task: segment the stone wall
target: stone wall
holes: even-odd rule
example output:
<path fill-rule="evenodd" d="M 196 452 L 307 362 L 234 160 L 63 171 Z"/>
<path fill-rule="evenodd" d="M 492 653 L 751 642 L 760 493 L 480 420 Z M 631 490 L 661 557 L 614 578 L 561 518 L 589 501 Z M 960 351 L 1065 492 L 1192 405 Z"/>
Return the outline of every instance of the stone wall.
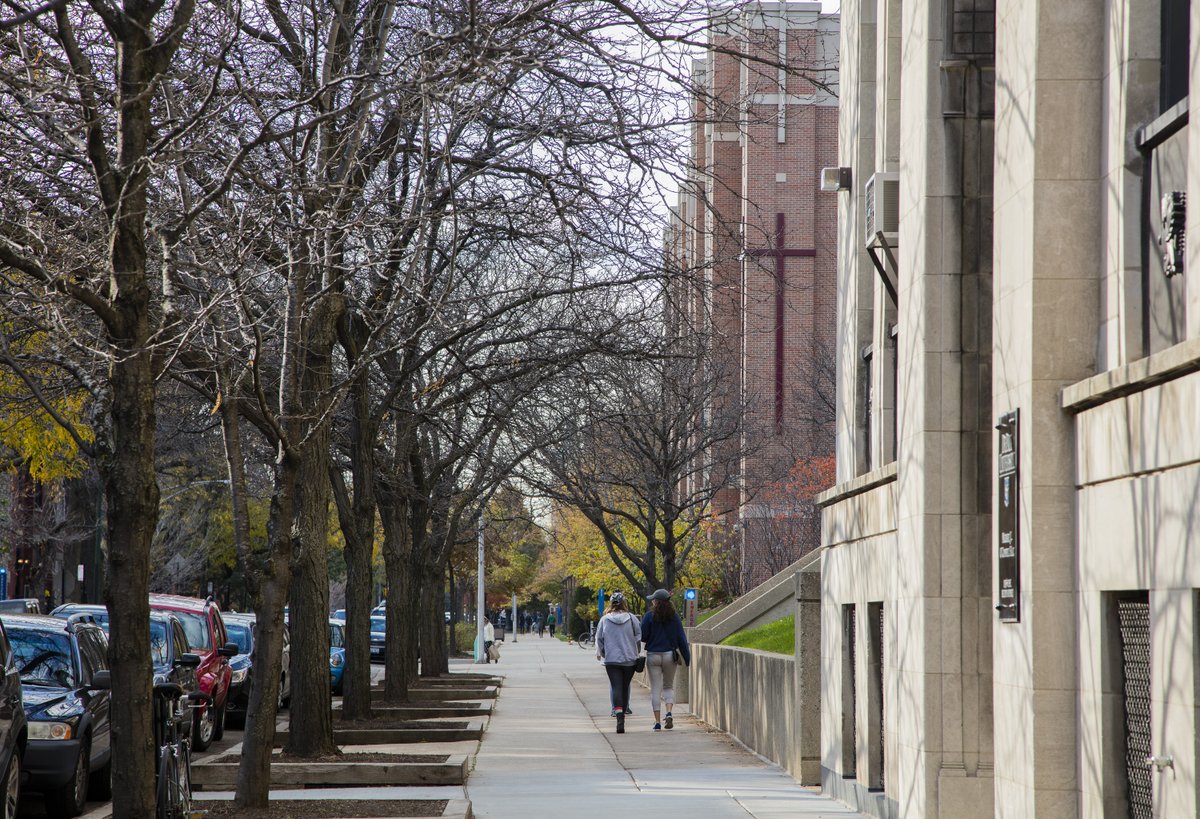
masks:
<path fill-rule="evenodd" d="M 704 722 L 731 735 L 760 755 L 778 764 L 794 776 L 800 777 L 800 757 L 795 724 L 795 661 L 793 657 L 749 649 L 696 643 L 692 646 L 693 661 L 690 673 L 692 713 Z"/>

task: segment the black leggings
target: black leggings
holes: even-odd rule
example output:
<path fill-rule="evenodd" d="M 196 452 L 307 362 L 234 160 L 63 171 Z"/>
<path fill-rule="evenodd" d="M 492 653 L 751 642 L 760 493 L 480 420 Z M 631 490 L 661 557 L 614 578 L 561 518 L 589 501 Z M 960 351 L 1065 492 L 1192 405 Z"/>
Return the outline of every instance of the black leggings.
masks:
<path fill-rule="evenodd" d="M 610 682 L 610 695 L 613 708 L 620 706 L 624 710 L 628 710 L 631 683 L 634 675 L 634 665 L 624 665 L 606 664 L 605 666 Z"/>

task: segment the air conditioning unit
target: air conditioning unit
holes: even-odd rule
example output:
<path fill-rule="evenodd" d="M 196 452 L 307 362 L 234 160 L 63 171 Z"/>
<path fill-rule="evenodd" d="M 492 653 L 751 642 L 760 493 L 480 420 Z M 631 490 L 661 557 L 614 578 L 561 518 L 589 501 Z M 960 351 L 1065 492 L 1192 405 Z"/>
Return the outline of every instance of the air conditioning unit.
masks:
<path fill-rule="evenodd" d="M 865 242 L 867 247 L 875 247 L 879 245 L 878 233 L 883 233 L 889 245 L 895 246 L 898 230 L 899 186 L 899 175 L 895 172 L 877 172 L 866 181 L 864 194 L 865 206 L 864 220 L 865 230 Z"/>

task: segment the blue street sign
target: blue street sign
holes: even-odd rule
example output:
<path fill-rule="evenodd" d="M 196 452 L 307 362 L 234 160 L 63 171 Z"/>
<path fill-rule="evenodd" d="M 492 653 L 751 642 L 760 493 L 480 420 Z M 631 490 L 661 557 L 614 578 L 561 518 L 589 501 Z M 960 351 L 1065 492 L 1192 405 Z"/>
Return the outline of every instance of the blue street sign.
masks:
<path fill-rule="evenodd" d="M 697 600 L 698 598 L 698 590 L 695 588 L 687 588 L 684 595 L 684 599 L 688 601 Z"/>
<path fill-rule="evenodd" d="M 604 606 L 605 592 L 603 587 L 600 587 L 598 595 L 598 611 L 602 616 L 604 612 Z"/>

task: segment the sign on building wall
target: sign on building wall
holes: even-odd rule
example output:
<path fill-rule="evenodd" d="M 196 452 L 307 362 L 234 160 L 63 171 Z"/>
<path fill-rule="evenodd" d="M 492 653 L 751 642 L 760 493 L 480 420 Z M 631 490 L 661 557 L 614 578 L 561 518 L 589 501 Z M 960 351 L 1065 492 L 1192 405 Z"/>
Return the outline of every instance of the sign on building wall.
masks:
<path fill-rule="evenodd" d="M 1020 622 L 1020 547 L 1019 522 L 1019 409 L 1001 416 L 998 426 L 999 435 L 998 458 L 998 502 L 996 508 L 998 527 L 998 603 L 995 607 L 1002 622 Z"/>

